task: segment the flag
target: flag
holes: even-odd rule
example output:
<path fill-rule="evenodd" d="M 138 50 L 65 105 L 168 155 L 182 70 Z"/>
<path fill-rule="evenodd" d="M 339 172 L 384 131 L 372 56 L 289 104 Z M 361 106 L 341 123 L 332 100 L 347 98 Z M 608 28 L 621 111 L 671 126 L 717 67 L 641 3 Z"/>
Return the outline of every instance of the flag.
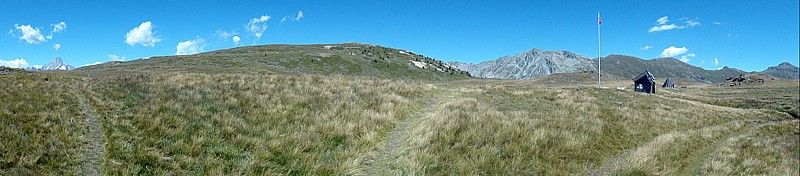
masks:
<path fill-rule="evenodd" d="M 602 22 L 599 12 L 598 13 L 598 22 L 597 20 L 598 24 L 599 24 L 603 23 Z"/>

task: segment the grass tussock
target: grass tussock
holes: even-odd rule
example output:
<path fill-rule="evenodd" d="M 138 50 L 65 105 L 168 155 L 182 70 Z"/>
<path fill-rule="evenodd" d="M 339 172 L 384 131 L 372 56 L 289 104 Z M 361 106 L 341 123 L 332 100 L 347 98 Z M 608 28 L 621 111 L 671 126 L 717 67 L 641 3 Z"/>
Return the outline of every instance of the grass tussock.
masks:
<path fill-rule="evenodd" d="M 82 144 L 87 140 L 84 136 L 83 120 L 78 103 L 74 96 L 69 90 L 69 85 L 74 83 L 73 79 L 36 73 L 19 72 L 15 74 L 0 76 L 0 175 L 72 175 L 78 170 L 81 152 L 86 147 Z"/>
<path fill-rule="evenodd" d="M 800 153 L 797 152 L 800 147 L 800 130 L 798 121 L 790 121 L 760 126 L 751 132 L 736 136 L 726 140 L 720 148 L 710 154 L 708 161 L 702 165 L 700 173 L 704 175 L 797 175 L 800 171 Z"/>
<path fill-rule="evenodd" d="M 635 94 L 613 90 L 583 88 L 561 89 L 532 89 L 498 86 L 490 86 L 464 91 L 462 96 L 447 104 L 441 110 L 426 118 L 427 122 L 415 129 L 406 147 L 413 148 L 406 153 L 414 158 L 406 164 L 410 172 L 434 175 L 445 174 L 470 175 L 482 174 L 495 175 L 558 175 L 566 173 L 588 174 L 592 172 L 610 174 L 638 173 L 671 175 L 685 173 L 694 163 L 695 151 L 709 147 L 717 140 L 744 127 L 748 118 L 770 118 L 761 113 L 746 111 L 731 111 L 727 108 L 712 106 L 698 106 L 692 103 L 642 94 Z"/>
<path fill-rule="evenodd" d="M 232 174 L 360 174 L 359 165 L 369 152 L 382 140 L 385 133 L 393 128 L 393 122 L 405 117 L 414 106 L 414 99 L 433 87 L 399 81 L 355 77 L 219 75 L 197 74 L 142 74 L 107 78 L 103 78 L 98 91 L 108 103 L 101 103 L 99 113 L 107 118 L 107 160 L 104 165 L 107 173 L 144 174 L 205 174 L 209 175 Z"/>

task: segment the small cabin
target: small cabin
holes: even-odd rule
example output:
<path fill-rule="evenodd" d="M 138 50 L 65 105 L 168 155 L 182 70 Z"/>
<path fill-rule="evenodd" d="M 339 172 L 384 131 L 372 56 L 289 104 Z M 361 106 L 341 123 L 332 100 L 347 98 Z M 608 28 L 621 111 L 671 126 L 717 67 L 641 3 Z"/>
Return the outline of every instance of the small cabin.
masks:
<path fill-rule="evenodd" d="M 664 83 L 663 82 L 662 88 L 673 88 L 677 87 L 677 86 L 671 78 L 667 78 Z"/>
<path fill-rule="evenodd" d="M 633 77 L 634 84 L 634 88 L 635 92 L 639 92 L 651 94 L 654 94 L 656 85 L 654 76 L 648 71 L 644 71 L 646 72 L 642 73 L 634 78 Z"/>

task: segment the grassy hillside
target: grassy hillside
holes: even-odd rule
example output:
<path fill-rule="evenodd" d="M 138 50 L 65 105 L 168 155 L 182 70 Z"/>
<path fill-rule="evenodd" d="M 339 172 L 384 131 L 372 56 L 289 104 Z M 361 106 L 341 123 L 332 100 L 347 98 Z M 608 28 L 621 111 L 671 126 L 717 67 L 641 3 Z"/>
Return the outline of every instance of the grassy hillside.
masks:
<path fill-rule="evenodd" d="M 250 46 L 214 51 L 192 55 L 155 57 L 124 62 L 115 62 L 80 68 L 86 75 L 125 71 L 152 72 L 181 72 L 204 73 L 235 73 L 258 74 L 305 74 L 373 76 L 382 78 L 428 80 L 452 80 L 469 78 L 469 73 L 451 67 L 444 62 L 407 51 L 374 45 L 354 43 L 345 43 L 343 44 L 294 45 L 272 45 Z M 412 61 L 424 63 L 424 68 L 416 67 Z"/>
<path fill-rule="evenodd" d="M 76 86 L 75 79 L 27 72 L 27 71 L 16 70 L 14 74 L 0 76 L 0 142 L 0 175 L 69 175 L 77 173 L 80 167 L 82 151 L 86 149 L 86 145 L 82 145 L 88 140 L 84 136 L 87 131 L 83 127 L 85 122 L 78 105 L 78 101 L 70 91 L 72 86 Z"/>
<path fill-rule="evenodd" d="M 746 73 L 740 70 L 730 68 L 726 68 L 719 70 L 707 70 L 694 66 L 690 65 L 673 58 L 661 58 L 648 60 L 644 60 L 635 57 L 620 55 L 611 55 L 602 58 L 601 67 L 604 73 L 611 74 L 626 78 L 631 79 L 645 71 L 650 71 L 654 76 L 662 78 L 681 78 L 688 79 L 700 82 L 715 83 L 724 81 L 726 78 L 740 75 Z"/>
<path fill-rule="evenodd" d="M 358 72 L 347 72 L 355 61 L 346 59 L 325 64 L 337 65 L 338 71 L 323 69 L 315 73 L 296 73 L 292 71 L 326 67 L 310 67 L 307 63 L 291 66 L 291 62 L 241 59 L 249 52 L 263 54 L 268 49 L 284 51 L 307 47 L 305 53 L 323 51 L 334 53 L 350 52 L 344 47 L 270 45 L 185 56 L 166 57 L 103 65 L 72 71 L 32 72 L 20 71 L 0 76 L 0 118 L 1 136 L 0 175 L 85 175 L 97 172 L 109 175 L 497 175 L 732 175 L 796 175 L 800 170 L 800 120 L 785 113 L 794 113 L 800 100 L 798 83 L 784 80 L 734 88 L 720 88 L 676 79 L 689 88 L 661 90 L 655 95 L 595 88 L 595 73 L 560 74 L 532 80 L 463 79 L 432 84 L 426 80 L 457 79 L 434 68 L 401 73 L 364 67 Z M 631 86 L 630 80 L 605 76 L 602 87 Z M 261 61 L 272 66 L 254 67 Z M 359 75 L 372 69 L 378 74 Z M 389 57 L 385 63 L 396 63 Z"/>

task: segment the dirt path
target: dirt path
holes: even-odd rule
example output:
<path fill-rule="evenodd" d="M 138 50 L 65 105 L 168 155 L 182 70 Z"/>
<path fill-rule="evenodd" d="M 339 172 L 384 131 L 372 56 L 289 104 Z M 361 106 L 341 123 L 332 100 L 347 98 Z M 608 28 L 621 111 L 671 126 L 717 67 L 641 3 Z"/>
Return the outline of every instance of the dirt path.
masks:
<path fill-rule="evenodd" d="M 85 98 L 83 92 L 88 91 L 84 86 L 84 82 L 80 82 L 80 85 L 70 87 L 71 92 L 79 101 L 82 115 L 85 117 L 85 127 L 87 134 L 85 134 L 88 139 L 88 146 L 81 159 L 80 173 L 76 173 L 76 175 L 102 175 L 102 161 L 105 155 L 104 136 L 101 123 L 97 116 L 95 111 Z"/>
<path fill-rule="evenodd" d="M 427 117 L 429 117 L 438 111 L 444 108 L 446 102 L 454 100 L 458 95 L 458 90 L 450 89 L 438 87 L 443 90 L 438 91 L 416 109 L 410 113 L 408 117 L 399 122 L 387 138 L 378 145 L 378 149 L 372 159 L 362 164 L 366 175 L 407 175 L 411 173 L 403 173 L 406 168 L 398 168 L 397 162 L 407 150 L 412 149 L 405 144 L 409 142 L 411 130 L 425 122 Z"/>

